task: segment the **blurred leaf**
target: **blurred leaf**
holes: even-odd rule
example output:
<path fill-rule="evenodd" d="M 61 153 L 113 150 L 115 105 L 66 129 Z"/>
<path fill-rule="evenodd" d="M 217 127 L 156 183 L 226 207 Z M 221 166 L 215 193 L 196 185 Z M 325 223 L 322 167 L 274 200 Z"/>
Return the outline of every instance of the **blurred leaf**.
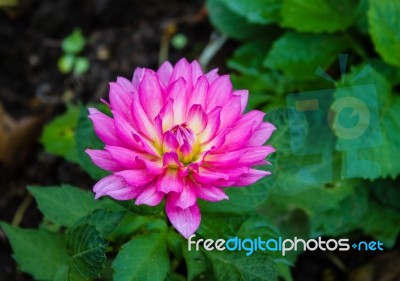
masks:
<path fill-rule="evenodd" d="M 375 200 L 383 206 L 399 210 L 400 212 L 400 190 L 396 183 L 390 180 L 381 180 L 380 179 L 367 184 L 369 189 Z"/>
<path fill-rule="evenodd" d="M 86 41 L 80 29 L 75 29 L 72 33 L 67 36 L 62 42 L 61 49 L 62 47 L 63 52 L 71 54 L 77 54 L 81 52 L 84 48 L 86 43 L 85 41 Z"/>
<path fill-rule="evenodd" d="M 95 133 L 92 121 L 88 117 L 89 113 L 86 107 L 82 106 L 81 105 L 80 109 L 75 138 L 77 152 L 80 166 L 90 175 L 93 179 L 98 180 L 108 175 L 110 173 L 98 167 L 92 162 L 90 158 L 85 152 L 86 148 L 97 149 L 103 149 L 104 145 L 98 138 Z M 105 111 L 105 106 L 96 105 L 96 108 L 103 109 L 102 111 Z"/>
<path fill-rule="evenodd" d="M 71 54 L 63 54 L 58 60 L 58 68 L 61 73 L 66 74 L 70 73 L 73 70 L 76 60 L 75 56 Z"/>
<path fill-rule="evenodd" d="M 376 50 L 386 62 L 393 65 L 400 66 L 400 33 L 399 29 L 400 23 L 400 2 L 396 0 L 370 0 L 369 2 L 370 6 L 368 12 L 368 17 L 370 29 L 370 34 Z"/>
<path fill-rule="evenodd" d="M 302 32 L 314 32 L 318 33 L 327 32 L 331 33 L 344 30 L 348 28 L 353 23 L 357 6 L 357 1 L 353 0 L 283 0 L 282 13 L 282 26 L 292 28 Z"/>
<path fill-rule="evenodd" d="M 220 281 L 233 280 L 240 280 L 244 281 L 257 280 L 273 281 L 277 279 L 276 271 L 273 262 L 265 255 L 255 251 L 251 256 L 246 256 L 245 252 L 208 251 L 210 252 L 204 252 L 211 261 L 216 280 Z"/>
<path fill-rule="evenodd" d="M 60 187 L 28 187 L 28 189 L 33 195 L 42 213 L 51 221 L 56 224 L 69 227 L 73 226 L 80 219 L 88 215 L 94 210 L 103 207 L 103 201 L 94 199 L 94 195 L 92 193 L 67 185 L 63 185 Z"/>
<path fill-rule="evenodd" d="M 17 228 L 5 223 L 1 223 L 0 225 L 5 232 L 9 240 L 13 250 L 13 256 L 20 266 L 22 271 L 31 274 L 36 280 L 53 280 L 58 274 L 59 269 L 68 264 L 68 256 L 65 247 L 64 239 L 59 235 L 47 231 L 42 229 L 38 230 L 30 230 Z"/>
<path fill-rule="evenodd" d="M 201 251 L 197 251 L 193 250 L 189 251 L 185 244 L 183 248 L 183 255 L 185 259 L 188 275 L 188 280 L 191 281 L 205 271 L 206 271 L 207 265 L 206 257 L 204 255 Z"/>
<path fill-rule="evenodd" d="M 249 23 L 245 18 L 239 15 L 232 11 L 225 5 L 224 0 L 207 0 L 206 3 L 207 9 L 209 14 L 209 18 L 212 24 L 222 33 L 226 35 L 235 39 L 242 40 L 263 33 L 263 26 Z"/>
<path fill-rule="evenodd" d="M 210 238 L 214 239 L 227 238 L 234 236 L 236 236 L 241 226 L 251 215 L 241 214 L 217 213 L 202 213 L 202 220 L 199 229 L 197 233 L 205 238 Z"/>
<path fill-rule="evenodd" d="M 165 234 L 160 233 L 158 234 L 150 234 L 136 237 L 132 240 L 122 246 L 122 250 L 118 254 L 113 263 L 114 275 L 114 281 L 120 281 L 140 280 L 143 281 L 164 281 L 169 270 L 169 258 L 167 254 Z"/>
<path fill-rule="evenodd" d="M 234 12 L 241 16 L 245 17 L 248 21 L 252 23 L 265 24 L 273 23 L 278 21 L 280 17 L 280 9 L 282 4 L 282 0 L 254 0 L 250 1 L 244 0 L 222 0 L 222 2 Z"/>
<path fill-rule="evenodd" d="M 70 266 L 74 276 L 75 274 L 86 279 L 92 279 L 98 277 L 103 269 L 106 258 L 105 254 L 107 246 L 107 242 L 103 240 L 99 231 L 93 226 L 88 224 L 84 224 L 73 229 L 68 235 L 67 249 L 70 256 Z"/>
<path fill-rule="evenodd" d="M 12 7 L 17 5 L 18 3 L 18 1 L 16 0 L 0 0 L 0 8 L 3 7 Z"/>
<path fill-rule="evenodd" d="M 343 37 L 336 35 L 322 35 L 303 33 L 287 32 L 276 41 L 275 41 L 272 48 L 264 62 L 264 65 L 272 69 L 277 69 L 283 71 L 285 75 L 295 78 L 299 80 L 304 79 L 315 79 L 315 69 L 319 66 L 326 68 L 331 65 L 336 58 L 336 56 L 347 48 L 347 44 Z"/>
<path fill-rule="evenodd" d="M 62 115 L 57 117 L 50 123 L 46 125 L 40 138 L 40 142 L 42 143 L 46 151 L 52 154 L 63 157 L 68 160 L 77 164 L 78 160 L 78 155 L 76 149 L 76 143 L 74 137 L 78 119 L 79 115 L 79 107 L 68 103 L 67 107 L 67 111 Z"/>
<path fill-rule="evenodd" d="M 75 62 L 74 69 L 74 74 L 77 75 L 82 75 L 86 73 L 89 70 L 90 66 L 90 62 L 88 58 L 84 57 L 78 57 Z"/>
<path fill-rule="evenodd" d="M 369 210 L 362 220 L 362 228 L 367 234 L 371 235 L 377 239 L 381 240 L 386 248 L 391 248 L 395 243 L 399 233 L 400 233 L 400 215 L 399 211 L 391 208 L 387 208 L 383 205 L 373 202 L 371 202 Z"/>

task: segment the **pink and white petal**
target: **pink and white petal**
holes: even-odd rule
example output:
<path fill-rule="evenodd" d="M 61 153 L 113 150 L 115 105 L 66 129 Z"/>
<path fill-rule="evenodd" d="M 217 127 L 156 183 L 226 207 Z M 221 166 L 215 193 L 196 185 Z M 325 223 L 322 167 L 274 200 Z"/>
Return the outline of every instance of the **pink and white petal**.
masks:
<path fill-rule="evenodd" d="M 112 145 L 123 145 L 123 143 L 118 137 L 115 128 L 114 124 L 114 120 L 110 117 L 106 115 L 94 108 L 89 108 L 89 117 L 92 121 L 93 122 L 94 128 L 96 134 L 104 143 Z"/>
<path fill-rule="evenodd" d="M 162 128 L 164 132 L 172 128 L 174 124 L 174 112 L 173 105 L 174 101 L 173 100 L 169 98 L 164 105 L 160 112 L 160 116 L 162 120 Z"/>
<path fill-rule="evenodd" d="M 195 204 L 196 204 L 197 197 L 194 189 L 195 187 L 193 183 L 189 180 L 188 179 L 184 182 L 182 190 L 179 194 L 175 192 L 171 194 L 175 202 L 175 206 L 180 208 L 185 209 Z"/>
<path fill-rule="evenodd" d="M 252 146 L 258 146 L 262 145 L 269 139 L 272 134 L 276 129 L 276 127 L 270 123 L 266 122 L 264 122 L 258 127 L 260 128 L 256 129 L 251 137 L 248 142 L 247 145 Z"/>
<path fill-rule="evenodd" d="M 85 151 L 89 156 L 95 165 L 105 170 L 113 172 L 126 169 L 127 168 L 114 160 L 109 152 L 105 150 L 98 150 L 86 149 Z"/>
<path fill-rule="evenodd" d="M 156 176 L 149 173 L 144 169 L 130 169 L 132 170 L 127 170 L 116 172 L 115 175 L 121 177 L 126 181 L 128 185 L 135 186 L 143 186 L 153 181 Z"/>
<path fill-rule="evenodd" d="M 248 98 L 249 94 L 248 90 L 236 90 L 235 92 L 234 90 L 232 94 L 235 96 L 239 96 L 241 99 L 241 113 L 242 115 L 245 110 L 248 102 Z"/>
<path fill-rule="evenodd" d="M 239 149 L 244 147 L 247 143 L 253 134 L 254 130 L 256 130 L 260 125 L 265 114 L 260 111 L 253 110 L 243 115 L 226 136 L 225 143 L 221 148 L 221 150 L 230 151 Z"/>
<path fill-rule="evenodd" d="M 188 114 L 187 121 L 187 122 L 189 126 L 193 131 L 196 135 L 202 132 L 205 128 L 207 124 L 207 116 L 201 105 L 197 104 L 194 104 L 190 109 Z"/>
<path fill-rule="evenodd" d="M 148 173 L 156 176 L 161 174 L 165 172 L 165 167 L 163 167 L 163 164 L 161 159 L 153 160 L 148 159 L 144 157 L 139 156 L 137 160 L 140 163 L 142 163 Z"/>
<path fill-rule="evenodd" d="M 154 72 L 149 70 L 145 70 L 143 78 L 139 86 L 139 99 L 143 109 L 147 114 L 149 120 L 153 120 L 159 113 L 164 103 L 163 91 L 161 87 L 159 82 L 158 77 Z"/>
<path fill-rule="evenodd" d="M 169 61 L 165 61 L 159 68 L 157 71 L 157 75 L 158 75 L 160 81 L 165 88 L 167 88 L 173 69 L 173 67 Z"/>
<path fill-rule="evenodd" d="M 156 132 L 154 126 L 154 121 L 148 118 L 148 117 L 141 105 L 137 96 L 138 95 L 134 95 L 133 98 L 134 99 L 132 105 L 132 115 L 135 125 L 138 129 L 141 132 L 150 139 L 154 139 L 156 136 Z"/>
<path fill-rule="evenodd" d="M 131 105 L 133 101 L 133 96 L 131 92 L 128 92 L 123 89 L 120 84 L 112 82 L 108 84 L 110 85 L 109 93 L 109 96 L 111 108 L 114 111 L 120 114 L 127 122 L 131 120 Z"/>
<path fill-rule="evenodd" d="M 229 152 L 219 153 L 210 153 L 205 157 L 204 161 L 208 164 L 214 166 L 228 166 L 235 165 L 241 158 L 247 150 L 248 149 L 240 149 L 242 150 L 237 150 Z"/>
<path fill-rule="evenodd" d="M 218 77 L 212 84 L 211 82 L 209 89 L 207 93 L 206 105 L 205 108 L 206 112 L 209 112 L 218 106 L 224 106 L 228 101 L 232 94 L 232 85 L 230 81 L 229 75 L 225 75 Z"/>
<path fill-rule="evenodd" d="M 241 98 L 237 96 L 232 96 L 228 101 L 223 107 L 221 111 L 220 118 L 221 122 L 220 126 L 220 130 L 225 128 L 227 127 L 231 127 L 237 120 L 240 116 L 241 112 Z"/>
<path fill-rule="evenodd" d="M 207 97 L 207 93 L 209 88 L 209 83 L 206 76 L 202 75 L 203 76 L 200 76 L 195 85 L 194 90 L 189 93 L 188 98 L 188 105 L 189 107 L 195 104 L 201 105 L 204 110 L 205 106 L 205 102 Z"/>
<path fill-rule="evenodd" d="M 134 92 L 135 90 L 133 86 L 132 82 L 127 79 L 123 77 L 117 77 L 117 82 L 125 92 L 130 93 L 130 92 Z"/>
<path fill-rule="evenodd" d="M 228 175 L 225 173 L 221 173 L 217 171 L 207 169 L 203 167 L 199 167 L 198 171 L 196 172 L 193 171 L 191 174 L 195 181 L 197 182 L 209 184 L 214 182 L 220 179 L 227 180 L 229 179 L 229 175 Z"/>
<path fill-rule="evenodd" d="M 262 178 L 266 176 L 271 175 L 271 172 L 267 171 L 258 170 L 254 169 L 249 169 L 249 172 L 241 175 L 238 180 L 235 181 L 235 185 L 238 186 L 245 186 L 250 185 L 254 183 Z"/>
<path fill-rule="evenodd" d="M 179 176 L 178 175 L 177 170 L 169 169 L 164 173 L 165 174 L 159 176 L 157 180 L 157 185 L 156 183 L 157 190 L 166 194 L 170 193 L 171 192 L 181 193 L 183 189 L 183 178 Z"/>
<path fill-rule="evenodd" d="M 173 152 L 174 152 L 178 149 L 179 145 L 179 144 L 174 134 L 169 131 L 168 131 L 164 134 L 163 141 L 163 151 L 164 153 L 172 151 Z"/>
<path fill-rule="evenodd" d="M 144 152 L 154 156 L 158 157 L 160 153 L 159 149 L 158 149 L 154 146 L 153 142 L 149 141 L 148 139 L 144 137 L 139 134 L 132 134 L 133 137 L 136 142 L 140 144 L 141 147 Z"/>
<path fill-rule="evenodd" d="M 175 152 L 166 152 L 168 153 L 164 153 L 163 158 L 163 166 L 168 166 L 173 168 L 177 168 L 181 165 L 179 161 L 178 154 Z"/>
<path fill-rule="evenodd" d="M 229 198 L 224 192 L 221 188 L 211 185 L 196 185 L 195 191 L 198 198 L 208 201 L 213 202 L 217 202 L 223 200 L 228 200 Z"/>
<path fill-rule="evenodd" d="M 193 234 L 198 228 L 200 224 L 201 218 L 200 210 L 197 203 L 190 207 L 185 209 L 180 208 L 175 206 L 170 198 L 170 194 L 167 198 L 166 207 L 166 212 L 169 219 L 171 223 L 175 228 L 180 233 L 186 238 Z"/>
<path fill-rule="evenodd" d="M 123 178 L 114 175 L 110 175 L 97 182 L 93 188 L 93 191 L 96 193 L 95 198 L 97 199 L 102 196 L 106 195 L 110 196 L 115 199 L 120 200 L 127 200 L 135 198 L 137 192 L 135 188 L 129 187 Z"/>
<path fill-rule="evenodd" d="M 248 150 L 244 153 L 239 162 L 239 164 L 252 165 L 265 164 L 264 161 L 267 156 L 272 153 L 276 151 L 275 150 L 272 146 L 258 146 L 254 147 L 248 147 Z"/>
<path fill-rule="evenodd" d="M 200 143 L 204 143 L 208 141 L 214 137 L 220 127 L 220 115 L 222 108 L 220 107 L 215 107 L 208 115 L 207 120 L 207 124 L 204 130 L 198 135 Z"/>
<path fill-rule="evenodd" d="M 176 64 L 173 69 L 169 83 L 170 85 L 179 79 L 182 78 L 185 82 L 184 86 L 186 90 L 186 92 L 188 92 L 192 91 L 193 86 L 192 77 L 192 68 L 189 62 L 184 58 L 181 58 Z"/>
<path fill-rule="evenodd" d="M 174 82 L 172 83 L 168 89 L 169 95 L 169 96 L 174 102 L 173 101 L 174 120 L 175 124 L 181 124 L 185 122 L 186 121 L 187 105 L 187 92 L 185 84 L 187 83 L 183 78 L 179 78 Z"/>
<path fill-rule="evenodd" d="M 226 136 L 230 131 L 232 129 L 228 128 L 227 128 L 222 131 L 216 134 L 212 139 L 205 143 L 201 143 L 201 147 L 203 151 L 210 151 L 208 152 L 218 151 L 224 144 L 226 140 Z"/>
<path fill-rule="evenodd" d="M 121 116 L 120 114 L 113 112 L 114 120 L 114 124 L 117 135 L 127 146 L 132 148 L 136 150 L 142 151 L 143 150 L 140 145 L 140 144 L 136 142 L 132 135 L 138 133 L 136 129 Z"/>
<path fill-rule="evenodd" d="M 198 61 L 195 60 L 191 62 L 192 72 L 192 77 L 193 85 L 195 85 L 196 84 L 198 79 L 203 73 L 202 69 Z"/>
<path fill-rule="evenodd" d="M 135 205 L 139 205 L 144 204 L 150 206 L 155 206 L 159 204 L 163 199 L 165 194 L 161 192 L 157 191 L 157 189 L 155 183 L 151 183 L 143 189 L 143 190 L 136 199 L 135 204 Z"/>
<path fill-rule="evenodd" d="M 139 67 L 135 69 L 132 80 L 132 84 L 135 90 L 135 94 L 136 93 L 138 92 L 140 83 L 143 78 L 145 70 L 145 68 L 139 68 Z"/>
<path fill-rule="evenodd" d="M 207 73 L 205 75 L 210 84 L 215 81 L 218 77 L 221 77 L 218 74 L 218 68 L 214 68 L 216 69 L 213 69 Z"/>
<path fill-rule="evenodd" d="M 132 169 L 140 168 L 144 168 L 143 164 L 137 162 L 136 160 L 141 154 L 134 151 L 130 149 L 122 147 L 106 145 L 105 150 L 109 153 L 112 158 L 113 159 L 122 166 Z"/>

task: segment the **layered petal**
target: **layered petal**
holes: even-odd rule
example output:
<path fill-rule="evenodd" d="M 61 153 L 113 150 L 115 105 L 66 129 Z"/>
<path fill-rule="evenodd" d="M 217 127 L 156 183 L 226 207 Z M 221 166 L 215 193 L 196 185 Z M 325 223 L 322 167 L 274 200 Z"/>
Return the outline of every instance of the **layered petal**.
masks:
<path fill-rule="evenodd" d="M 97 182 L 93 188 L 93 190 L 96 194 L 95 198 L 98 199 L 99 197 L 107 195 L 117 200 L 128 200 L 136 198 L 141 191 L 141 189 L 137 187 L 131 187 L 125 182 L 123 178 L 113 175 L 111 175 L 104 178 Z"/>
<path fill-rule="evenodd" d="M 172 225 L 186 238 L 193 234 L 198 228 L 200 224 L 201 218 L 200 210 L 197 203 L 185 209 L 183 209 L 174 205 L 174 200 L 171 199 L 171 196 L 168 196 L 166 203 L 166 212 L 169 219 Z"/>

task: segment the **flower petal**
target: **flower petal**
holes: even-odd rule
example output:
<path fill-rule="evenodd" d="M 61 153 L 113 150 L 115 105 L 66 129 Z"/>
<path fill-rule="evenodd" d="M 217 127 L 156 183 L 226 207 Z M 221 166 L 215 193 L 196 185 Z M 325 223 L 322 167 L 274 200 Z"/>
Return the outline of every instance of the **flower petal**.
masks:
<path fill-rule="evenodd" d="M 193 234 L 198 228 L 200 224 L 201 218 L 200 210 L 197 203 L 190 207 L 185 209 L 180 208 L 175 206 L 171 201 L 170 196 L 168 196 L 166 206 L 166 212 L 169 219 L 172 225 L 186 238 Z"/>
<path fill-rule="evenodd" d="M 254 147 L 248 147 L 248 150 L 244 153 L 239 161 L 239 164 L 244 164 L 249 166 L 251 165 L 255 165 L 262 164 L 266 157 L 270 154 L 276 151 L 275 150 L 272 146 L 256 146 Z"/>
<path fill-rule="evenodd" d="M 159 67 L 158 71 L 157 69 L 157 74 L 158 76 L 160 81 L 165 88 L 167 87 L 173 70 L 173 67 L 170 62 L 166 61 Z"/>
<path fill-rule="evenodd" d="M 172 151 L 173 152 L 174 152 L 178 149 L 179 145 L 179 144 L 176 138 L 172 132 L 168 131 L 164 134 L 163 141 L 163 151 L 164 153 Z"/>
<path fill-rule="evenodd" d="M 202 183 L 206 183 L 206 184 L 215 182 L 216 181 L 221 179 L 226 180 L 230 179 L 228 175 L 224 173 L 220 173 L 216 171 L 207 169 L 203 167 L 199 167 L 198 172 L 192 172 L 191 174 L 196 181 Z"/>
<path fill-rule="evenodd" d="M 145 204 L 149 206 L 155 206 L 159 204 L 162 200 L 164 196 L 164 193 L 157 191 L 156 187 L 157 186 L 153 183 L 143 189 L 143 190 L 137 198 L 136 197 L 135 205 L 138 205 Z"/>
<path fill-rule="evenodd" d="M 198 135 L 200 143 L 204 143 L 208 141 L 215 136 L 220 126 L 220 115 L 222 108 L 220 107 L 215 107 L 208 115 L 208 120 L 205 129 Z"/>
<path fill-rule="evenodd" d="M 248 90 L 237 90 L 232 92 L 233 96 L 239 96 L 241 99 L 241 113 L 242 115 L 245 110 L 248 102 L 248 98 L 249 94 Z"/>
<path fill-rule="evenodd" d="M 203 73 L 202 69 L 199 63 L 195 60 L 191 62 L 192 72 L 192 81 L 194 86 L 196 84 L 198 79 Z"/>
<path fill-rule="evenodd" d="M 104 150 L 98 150 L 86 149 L 85 151 L 90 157 L 94 164 L 103 169 L 109 171 L 117 171 L 122 170 L 127 168 L 114 160 L 109 152 Z"/>
<path fill-rule="evenodd" d="M 205 157 L 204 161 L 208 164 L 214 166 L 230 166 L 236 164 L 247 150 L 248 149 L 240 149 L 242 150 L 237 150 L 229 152 L 217 153 L 210 153 Z"/>
<path fill-rule="evenodd" d="M 139 67 L 135 69 L 132 80 L 132 84 L 134 88 L 136 93 L 138 92 L 139 86 L 142 79 L 144 75 L 145 69 L 146 68 L 141 68 Z"/>
<path fill-rule="evenodd" d="M 176 64 L 173 69 L 169 83 L 170 85 L 176 81 L 181 78 L 183 78 L 184 83 L 185 81 L 184 87 L 188 93 L 192 90 L 193 86 L 192 77 L 192 68 L 188 61 L 184 58 L 181 58 Z"/>
<path fill-rule="evenodd" d="M 218 73 L 218 68 L 214 68 L 216 69 L 213 69 L 204 75 L 208 78 L 207 79 L 209 82 L 210 83 L 214 82 L 219 76 Z"/>
<path fill-rule="evenodd" d="M 89 108 L 89 118 L 92 120 L 96 134 L 104 143 L 112 145 L 124 145 L 118 137 L 116 132 L 113 119 L 94 108 Z"/>
<path fill-rule="evenodd" d="M 124 179 L 115 175 L 111 175 L 104 178 L 97 182 L 93 188 L 93 191 L 96 193 L 95 198 L 97 199 L 102 196 L 107 195 L 117 200 L 129 200 L 134 198 L 140 193 L 140 188 L 136 188 L 128 186 Z"/>
<path fill-rule="evenodd" d="M 169 196 L 171 201 L 174 202 L 174 205 L 183 209 L 185 209 L 195 204 L 196 204 L 197 197 L 194 188 L 194 184 L 188 179 L 187 178 L 183 184 L 183 187 L 180 193 L 175 192 L 172 192 Z"/>
<path fill-rule="evenodd" d="M 136 159 L 142 154 L 140 154 L 129 149 L 123 147 L 106 145 L 105 148 L 114 160 L 122 166 L 132 169 L 135 168 L 145 168 L 142 164 L 137 162 Z"/>
<path fill-rule="evenodd" d="M 144 74 L 143 78 L 139 86 L 139 99 L 143 109 L 146 113 L 149 119 L 149 120 L 153 120 L 159 113 L 164 104 L 163 97 L 163 91 L 161 88 L 157 75 L 152 71 L 146 70 Z"/>
<path fill-rule="evenodd" d="M 134 92 L 135 90 L 132 84 L 132 82 L 127 79 L 123 77 L 117 77 L 117 82 L 125 92 L 130 93 L 130 92 Z"/>
<path fill-rule="evenodd" d="M 209 88 L 209 84 L 206 76 L 202 75 L 203 76 L 200 76 L 193 90 L 188 95 L 188 105 L 189 107 L 195 104 L 201 105 L 204 110 L 205 106 L 205 101 L 207 97 L 207 93 Z"/>
<path fill-rule="evenodd" d="M 271 174 L 271 172 L 267 171 L 258 170 L 254 169 L 249 169 L 249 172 L 247 173 L 242 174 L 239 178 L 235 183 L 234 185 L 239 186 L 245 186 L 250 185 L 254 183 L 260 179 Z"/>
<path fill-rule="evenodd" d="M 148 118 L 148 117 L 141 105 L 137 96 L 138 95 L 133 95 L 132 112 L 133 121 L 138 129 L 139 130 L 150 139 L 154 139 L 156 136 L 156 132 L 154 126 L 154 121 Z"/>
<path fill-rule="evenodd" d="M 124 117 L 124 119 L 128 121 L 131 120 L 131 105 L 133 101 L 133 96 L 131 92 L 128 92 L 123 89 L 120 84 L 112 82 L 108 85 L 110 85 L 109 96 L 110 101 L 111 109 L 120 114 Z"/>
<path fill-rule="evenodd" d="M 113 111 L 114 123 L 115 129 L 118 136 L 128 147 L 131 147 L 137 150 L 142 150 L 142 149 L 139 143 L 134 140 L 133 135 L 138 133 L 136 129 L 119 114 Z"/>
<path fill-rule="evenodd" d="M 162 120 L 162 128 L 164 132 L 172 128 L 174 124 L 174 112 L 173 105 L 174 101 L 172 99 L 168 99 L 164 105 L 160 112 L 160 116 Z"/>
<path fill-rule="evenodd" d="M 166 194 L 170 193 L 171 192 L 181 193 L 183 189 L 183 178 L 179 176 L 178 177 L 177 170 L 169 169 L 165 172 L 165 174 L 158 177 L 157 184 L 156 183 L 157 190 Z"/>
<path fill-rule="evenodd" d="M 237 96 L 232 96 L 229 100 L 224 106 L 221 111 L 220 116 L 221 123 L 220 124 L 220 130 L 231 126 L 239 117 L 241 113 L 241 98 Z"/>
<path fill-rule="evenodd" d="M 199 104 L 194 104 L 190 109 L 188 114 L 187 121 L 187 122 L 189 126 L 193 131 L 196 135 L 202 132 L 205 128 L 207 124 L 207 116 L 205 112 Z"/>
<path fill-rule="evenodd" d="M 224 106 L 231 96 L 232 94 L 232 85 L 230 81 L 230 79 L 228 75 L 224 75 L 220 77 L 219 77 L 212 83 L 210 85 L 209 89 L 207 93 L 206 106 L 205 105 L 206 112 L 209 112 L 218 106 Z"/>
<path fill-rule="evenodd" d="M 187 109 L 187 92 L 185 88 L 185 84 L 186 84 L 185 80 L 183 78 L 179 78 L 179 79 L 172 83 L 168 89 L 169 95 L 170 98 L 173 99 L 174 122 L 177 124 L 181 124 L 185 122 L 186 115 Z"/>
<path fill-rule="evenodd" d="M 130 170 L 126 170 L 120 171 L 115 173 L 115 175 L 124 178 L 127 183 L 132 186 L 142 186 L 147 184 L 152 181 L 155 177 L 156 176 L 149 173 L 144 169 L 132 169 Z"/>
<path fill-rule="evenodd" d="M 275 130 L 276 130 L 276 127 L 270 123 L 266 122 L 263 122 L 257 130 L 256 129 L 246 145 L 253 146 L 260 146 L 264 144 L 270 137 Z"/>
<path fill-rule="evenodd" d="M 229 198 L 224 192 L 221 188 L 210 185 L 196 185 L 195 190 L 197 197 L 204 200 L 212 202 L 215 202 L 220 201 L 225 199 L 229 199 Z"/>

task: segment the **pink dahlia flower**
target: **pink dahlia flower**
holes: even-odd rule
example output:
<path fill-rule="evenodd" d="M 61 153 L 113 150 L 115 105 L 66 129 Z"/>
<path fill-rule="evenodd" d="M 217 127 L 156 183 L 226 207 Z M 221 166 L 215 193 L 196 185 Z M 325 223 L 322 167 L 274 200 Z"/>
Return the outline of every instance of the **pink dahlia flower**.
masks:
<path fill-rule="evenodd" d="M 157 205 L 166 197 L 166 213 L 173 226 L 186 238 L 198 229 L 201 217 L 197 199 L 215 202 L 229 198 L 224 192 L 225 187 L 250 185 L 271 172 L 254 169 L 253 166 L 268 164 L 264 159 L 275 150 L 270 146 L 263 146 L 275 129 L 273 125 L 263 121 L 264 113 L 256 110 L 243 114 L 247 103 L 248 90 L 234 91 L 228 75 L 219 76 L 216 69 L 204 74 L 197 61 L 189 63 L 183 58 L 174 67 L 167 61 L 156 72 L 145 68 L 136 68 L 132 81 L 119 77 L 115 83 L 110 83 L 109 104 L 113 117 L 108 116 L 93 108 L 89 109 L 89 117 L 93 122 L 96 134 L 105 144 L 104 150 L 86 150 L 94 163 L 112 174 L 100 180 L 93 188 L 97 198 L 106 195 L 118 200 L 136 199 L 135 204 Z"/>

